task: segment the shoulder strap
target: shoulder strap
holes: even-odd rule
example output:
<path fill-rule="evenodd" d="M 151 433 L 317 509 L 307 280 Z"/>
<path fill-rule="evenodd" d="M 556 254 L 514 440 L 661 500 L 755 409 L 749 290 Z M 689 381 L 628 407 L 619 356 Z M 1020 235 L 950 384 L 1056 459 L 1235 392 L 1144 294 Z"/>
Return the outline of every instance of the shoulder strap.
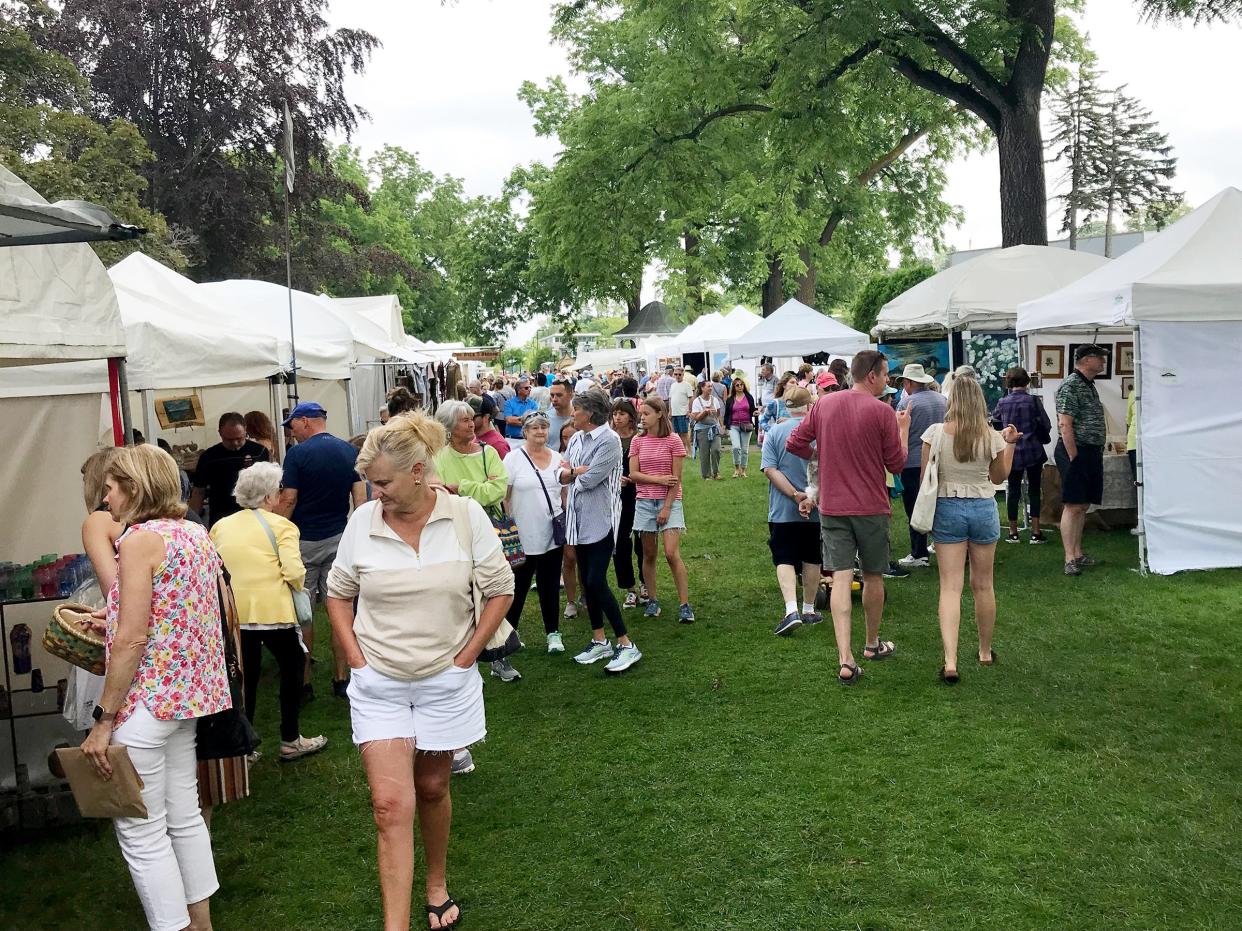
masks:
<path fill-rule="evenodd" d="M 527 460 L 535 474 L 544 494 L 548 509 L 550 515 L 554 516 L 554 511 L 548 491 L 539 470 L 525 449 L 524 447 L 521 451 L 523 455 Z"/>
<path fill-rule="evenodd" d="M 269 524 L 256 507 L 252 512 L 261 525 L 267 536 L 278 561 L 278 565 L 283 569 L 283 563 L 281 559 L 278 544 L 275 536 Z"/>

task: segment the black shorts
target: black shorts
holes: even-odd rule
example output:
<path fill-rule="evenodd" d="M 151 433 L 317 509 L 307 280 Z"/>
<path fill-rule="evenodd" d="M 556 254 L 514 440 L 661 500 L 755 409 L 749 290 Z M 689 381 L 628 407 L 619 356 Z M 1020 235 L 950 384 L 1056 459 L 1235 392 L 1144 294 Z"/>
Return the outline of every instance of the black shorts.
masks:
<path fill-rule="evenodd" d="M 798 567 L 804 564 L 820 565 L 822 560 L 819 522 L 814 520 L 791 522 L 769 522 L 770 537 L 768 542 L 774 566 L 789 565 Z"/>
<path fill-rule="evenodd" d="M 1103 466 L 1103 446 L 1077 444 L 1078 456 L 1070 461 L 1062 440 L 1058 440 L 1054 454 L 1054 459 L 1061 477 L 1062 486 L 1061 495 L 1063 504 L 1098 504 L 1102 502 L 1104 477 Z"/>

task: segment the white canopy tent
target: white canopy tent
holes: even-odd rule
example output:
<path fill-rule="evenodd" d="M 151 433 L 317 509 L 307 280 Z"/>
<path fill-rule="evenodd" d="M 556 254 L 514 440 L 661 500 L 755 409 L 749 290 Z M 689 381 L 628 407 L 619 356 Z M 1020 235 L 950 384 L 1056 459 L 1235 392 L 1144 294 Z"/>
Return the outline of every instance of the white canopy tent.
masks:
<path fill-rule="evenodd" d="M 730 343 L 748 333 L 762 322 L 763 318 L 759 315 L 742 306 L 738 305 L 721 319 L 718 325 L 713 326 L 704 343 L 706 353 L 728 352 Z"/>
<path fill-rule="evenodd" d="M 96 204 L 77 200 L 59 201 L 52 205 L 5 167 L 0 166 L 0 245 L 9 247 L 131 240 L 145 233 L 145 229 L 123 223 L 107 209 Z"/>
<path fill-rule="evenodd" d="M 711 312 L 695 319 L 679 333 L 655 345 L 666 355 L 674 355 L 705 352 L 704 345 L 705 341 L 722 322 L 724 318 L 719 312 Z"/>
<path fill-rule="evenodd" d="M 800 356 L 824 353 L 849 356 L 870 346 L 868 336 L 792 298 L 744 334 L 729 343 L 728 352 L 732 359 L 751 359 L 766 356 L 779 357 Z"/>
<path fill-rule="evenodd" d="M 1162 575 L 1182 570 L 1242 566 L 1242 497 L 1236 493 L 1242 478 L 1242 413 L 1230 405 L 1208 403 L 1235 369 L 1242 340 L 1242 191 L 1229 187 L 1160 234 L 1067 287 L 1019 306 L 1017 324 L 1020 333 L 1073 329 L 1095 340 L 1098 330 L 1133 330 L 1140 497 L 1140 527 L 1147 566 Z"/>
<path fill-rule="evenodd" d="M 884 305 L 871 332 L 882 341 L 892 338 L 942 337 L 951 330 L 1010 331 L 1014 329 L 1018 305 L 1065 286 L 1104 265 L 1108 260 L 1092 254 L 1044 246 L 1023 245 L 989 252 L 940 272 L 914 286 Z"/>

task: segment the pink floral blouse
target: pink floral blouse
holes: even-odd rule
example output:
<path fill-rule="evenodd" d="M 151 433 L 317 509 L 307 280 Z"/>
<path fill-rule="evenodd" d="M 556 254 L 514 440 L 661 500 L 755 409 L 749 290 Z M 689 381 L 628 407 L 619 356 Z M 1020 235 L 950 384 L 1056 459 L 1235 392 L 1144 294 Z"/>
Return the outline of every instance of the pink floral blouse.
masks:
<path fill-rule="evenodd" d="M 217 583 L 221 562 L 205 528 L 187 520 L 157 519 L 130 527 L 116 542 L 118 554 L 123 541 L 137 529 L 157 533 L 164 539 L 166 556 L 153 577 L 152 602 L 145 648 L 134 681 L 115 719 L 118 728 L 141 701 L 157 720 L 196 719 L 231 707 L 231 699 L 226 674 Z M 109 661 L 117 629 L 120 597 L 118 576 L 108 595 L 106 649 Z"/>

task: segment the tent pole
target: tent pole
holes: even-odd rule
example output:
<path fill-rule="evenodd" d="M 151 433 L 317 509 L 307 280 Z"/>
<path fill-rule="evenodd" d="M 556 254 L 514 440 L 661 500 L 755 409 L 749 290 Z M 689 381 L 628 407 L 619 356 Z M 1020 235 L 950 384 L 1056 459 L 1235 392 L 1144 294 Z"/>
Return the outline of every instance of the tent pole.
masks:
<path fill-rule="evenodd" d="M 288 183 L 284 187 L 284 227 L 287 293 L 291 350 L 291 370 L 288 380 L 288 390 L 289 406 L 291 411 L 297 406 L 299 399 L 297 381 L 297 364 L 291 267 L 290 201 Z"/>
<path fill-rule="evenodd" d="M 285 430 L 281 423 L 283 419 L 280 415 L 280 394 L 276 375 L 269 378 L 269 401 L 273 423 L 275 427 L 277 456 L 278 461 L 284 462 L 285 454 Z"/>
<path fill-rule="evenodd" d="M 1134 413 L 1136 429 L 1136 455 L 1135 480 L 1137 487 L 1138 523 L 1138 541 L 1140 564 L 1140 576 L 1147 576 L 1149 572 L 1145 526 L 1144 493 L 1143 445 L 1142 394 L 1141 390 L 1143 366 L 1141 355 L 1141 328 L 1136 325 L 1134 332 L 1134 394 L 1135 406 Z"/>
<path fill-rule="evenodd" d="M 140 392 L 142 403 L 143 422 L 144 426 L 143 431 L 149 443 L 154 434 L 154 427 L 155 417 L 154 412 L 153 393 L 151 389 L 145 389 Z"/>
<path fill-rule="evenodd" d="M 346 402 L 346 412 L 347 422 L 350 428 L 350 436 L 356 435 L 360 430 L 357 429 L 354 418 L 355 400 L 353 396 L 354 392 L 354 374 L 355 364 L 351 363 L 349 367 L 350 376 L 346 384 L 346 390 L 345 394 Z"/>
<path fill-rule="evenodd" d="M 123 432 L 127 444 L 133 441 L 133 424 L 131 412 L 126 369 L 126 362 L 124 357 L 119 357 L 117 361 L 117 374 L 120 412 Z"/>
<path fill-rule="evenodd" d="M 120 408 L 120 390 L 119 385 L 118 358 L 107 359 L 109 387 L 109 405 L 112 423 L 114 446 L 120 447 L 125 445 L 125 435 Z"/>

